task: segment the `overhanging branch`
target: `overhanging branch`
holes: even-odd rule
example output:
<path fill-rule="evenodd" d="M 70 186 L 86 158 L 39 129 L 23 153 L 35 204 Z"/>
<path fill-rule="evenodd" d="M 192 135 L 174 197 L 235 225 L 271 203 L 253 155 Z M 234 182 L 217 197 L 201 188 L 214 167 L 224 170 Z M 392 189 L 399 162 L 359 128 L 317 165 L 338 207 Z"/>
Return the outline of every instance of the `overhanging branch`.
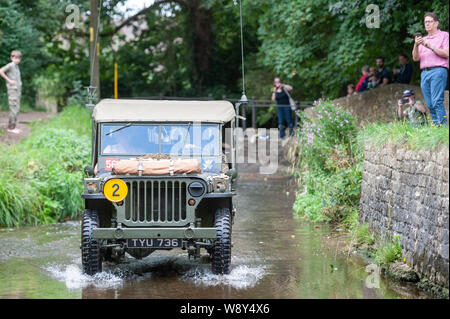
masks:
<path fill-rule="evenodd" d="M 117 26 L 112 30 L 107 32 L 104 32 L 100 33 L 101 38 L 102 37 L 112 36 L 114 35 L 124 27 L 128 25 L 132 22 L 137 20 L 141 17 L 140 16 L 144 15 L 150 10 L 163 4 L 168 3 L 177 3 L 183 6 L 188 6 L 188 3 L 184 0 L 159 0 L 154 3 L 148 7 L 144 8 L 134 15 L 130 17 Z"/>

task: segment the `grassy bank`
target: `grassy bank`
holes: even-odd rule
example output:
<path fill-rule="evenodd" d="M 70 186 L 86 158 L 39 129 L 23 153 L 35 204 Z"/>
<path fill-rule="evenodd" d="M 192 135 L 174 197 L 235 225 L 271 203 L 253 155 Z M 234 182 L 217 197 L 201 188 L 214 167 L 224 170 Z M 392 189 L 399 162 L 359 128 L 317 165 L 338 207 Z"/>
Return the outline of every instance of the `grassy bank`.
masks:
<path fill-rule="evenodd" d="M 57 117 L 45 122 L 38 121 L 32 124 L 32 134 L 17 145 L 9 146 L 0 145 L 0 226 L 12 227 L 22 225 L 48 223 L 75 217 L 82 208 L 83 203 L 80 195 L 82 191 L 82 169 L 90 160 L 90 132 L 91 124 L 89 111 L 79 106 L 71 106 L 65 108 Z"/>
<path fill-rule="evenodd" d="M 389 124 L 383 123 L 375 123 L 367 126 L 361 129 L 358 136 L 359 144 L 380 147 L 389 143 L 409 148 L 413 150 L 426 149 L 434 149 L 441 146 L 449 148 L 449 127 L 436 128 L 431 126 L 414 127 L 402 122 L 394 122 Z"/>

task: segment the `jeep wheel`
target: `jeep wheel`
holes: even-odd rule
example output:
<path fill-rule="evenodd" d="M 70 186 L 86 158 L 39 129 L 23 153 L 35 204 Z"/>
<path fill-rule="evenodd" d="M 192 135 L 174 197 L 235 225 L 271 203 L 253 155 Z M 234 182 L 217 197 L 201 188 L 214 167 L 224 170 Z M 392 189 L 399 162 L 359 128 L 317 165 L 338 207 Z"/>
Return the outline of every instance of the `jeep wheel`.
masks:
<path fill-rule="evenodd" d="M 231 265 L 231 219 L 230 212 L 228 208 L 220 208 L 216 210 L 215 219 L 215 224 L 217 232 L 217 237 L 214 243 L 212 251 L 212 270 L 214 274 L 229 274 Z"/>
<path fill-rule="evenodd" d="M 92 210 L 86 209 L 83 216 L 82 227 L 81 241 L 82 257 L 82 261 L 83 273 L 90 275 L 94 275 L 94 274 L 102 271 L 102 264 L 100 250 L 100 246 L 98 240 L 92 238 L 92 230 L 98 227 L 98 216 L 96 211 Z"/>

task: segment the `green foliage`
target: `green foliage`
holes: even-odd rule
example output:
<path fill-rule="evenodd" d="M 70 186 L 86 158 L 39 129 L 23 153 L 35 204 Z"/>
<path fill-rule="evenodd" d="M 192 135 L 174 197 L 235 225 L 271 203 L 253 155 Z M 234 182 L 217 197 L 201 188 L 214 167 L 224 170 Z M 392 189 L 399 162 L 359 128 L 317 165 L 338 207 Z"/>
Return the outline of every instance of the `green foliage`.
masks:
<path fill-rule="evenodd" d="M 71 95 L 68 100 L 69 105 L 85 105 L 88 100 L 87 90 L 82 85 L 81 81 L 77 80 L 72 83 L 72 88 Z"/>
<path fill-rule="evenodd" d="M 22 61 L 20 65 L 23 87 L 22 99 L 25 103 L 34 104 L 34 100 L 35 88 L 31 85 L 34 75 L 39 73 L 46 60 L 43 54 L 42 45 L 39 40 L 41 34 L 34 24 L 34 21 L 31 15 L 26 14 L 22 8 L 21 4 L 17 1 L 13 0 L 0 0 L 0 67 L 10 62 L 10 54 L 12 50 L 20 50 L 23 55 Z M 0 79 L 1 83 L 0 85 L 1 91 L 5 91 L 4 79 Z M 29 0 L 26 4 L 29 5 Z"/>
<path fill-rule="evenodd" d="M 359 203 L 362 172 L 361 153 L 356 143 L 356 118 L 340 107 L 328 101 L 318 101 L 315 110 L 317 116 L 316 120 L 311 121 L 306 118 L 302 118 L 303 126 L 298 138 L 298 155 L 297 165 L 301 179 L 301 185 L 304 191 L 297 196 L 293 209 L 310 220 L 316 221 L 339 222 L 348 221 L 354 213 Z"/>
<path fill-rule="evenodd" d="M 317 116 L 316 121 L 311 121 L 305 117 L 302 118 L 302 130 L 299 138 L 300 152 L 299 164 L 313 170 L 322 171 L 326 173 L 336 172 L 337 169 L 350 166 L 354 163 L 356 154 L 354 152 L 357 132 L 356 123 L 356 118 L 339 106 L 334 104 L 329 101 L 319 101 L 314 109 Z"/>
<path fill-rule="evenodd" d="M 303 91 L 297 90 L 292 93 L 300 99 L 312 99 L 322 96 L 334 98 L 345 92 L 345 87 L 349 82 L 356 83 L 361 75 L 360 69 L 364 64 L 375 65 L 375 58 L 380 55 L 386 58 L 385 65 L 391 70 L 398 65 L 398 55 L 404 52 L 410 55 L 415 32 L 420 31 L 424 34 L 423 13 L 434 10 L 440 17 L 440 28 L 448 31 L 448 17 L 449 5 L 448 1 L 384 1 L 362 0 L 355 1 L 341 0 L 294 0 L 288 1 L 266 0 L 261 5 L 266 9 L 260 19 L 258 34 L 261 40 L 260 55 L 264 65 L 271 68 L 277 73 L 293 82 L 294 86 L 300 87 Z M 367 28 L 365 24 L 366 8 L 370 4 L 377 4 L 380 10 L 380 28 Z M 419 80 L 418 64 L 415 64 L 414 84 Z"/>
<path fill-rule="evenodd" d="M 376 123 L 370 124 L 363 129 L 358 137 L 358 141 L 361 146 L 366 145 L 373 145 L 379 147 L 390 143 L 401 146 L 405 146 L 411 149 L 434 149 L 440 146 L 449 147 L 449 126 L 439 127 L 429 126 L 417 127 L 413 127 L 407 123 L 398 121 L 400 122 L 384 123 Z"/>
<path fill-rule="evenodd" d="M 349 0 L 294 0 L 288 1 L 260 0 L 243 2 L 244 44 L 245 48 L 247 96 L 267 100 L 273 76 L 280 75 L 294 87 L 293 97 L 300 100 L 310 100 L 321 96 L 336 97 L 343 93 L 348 82 L 356 83 L 360 76 L 360 67 L 365 64 L 374 65 L 376 56 L 384 54 L 389 70 L 396 66 L 399 53 L 410 53 L 413 33 L 423 29 L 423 13 L 434 10 L 440 17 L 440 29 L 448 30 L 448 1 Z M 114 63 L 119 62 L 119 97 L 164 95 L 189 96 L 205 96 L 211 93 L 218 99 L 225 95 L 239 98 L 241 93 L 241 69 L 239 15 L 239 6 L 233 1 L 208 0 L 196 1 L 167 1 L 142 15 L 139 21 L 150 26 L 147 30 L 129 25 L 127 31 L 131 38 L 121 33 L 113 33 L 117 21 L 124 21 L 127 15 L 118 8 L 126 4 L 125 0 L 103 1 L 100 19 L 100 72 L 102 97 L 112 97 Z M 33 106 L 37 90 L 54 91 L 61 107 L 77 89 L 74 85 L 77 81 L 85 86 L 90 82 L 89 58 L 85 51 L 89 46 L 89 0 L 62 1 L 58 0 L 0 0 L 0 65 L 8 63 L 11 49 L 20 49 L 25 54 L 21 66 L 24 85 L 23 100 L 28 105 Z M 365 25 L 365 6 L 372 3 L 380 6 L 381 28 L 368 29 Z M 68 3 L 79 6 L 81 15 L 81 26 L 76 29 L 68 29 L 65 22 L 69 14 L 64 9 Z M 259 125 L 274 126 L 274 110 L 258 109 Z M 413 83 L 419 80 L 418 66 L 416 62 Z M 4 97 L 0 96 L 0 105 L 5 109 Z"/>
<path fill-rule="evenodd" d="M 83 167 L 89 162 L 90 152 L 90 115 L 87 110 L 77 106 L 68 107 L 57 117 L 46 123 L 39 121 L 34 123 L 32 135 L 22 141 L 19 145 L 10 147 L 0 146 L 0 210 L 0 225 L 9 227 L 28 224 L 47 223 L 58 221 L 67 217 L 74 218 L 83 207 L 83 202 L 81 198 L 82 187 Z"/>
<path fill-rule="evenodd" d="M 393 240 L 386 240 L 385 242 L 381 242 L 381 244 L 377 245 L 376 251 L 374 256 L 375 262 L 379 265 L 385 266 L 398 260 L 402 258 L 402 251 L 400 242 L 400 238 L 398 236 L 394 236 Z"/>

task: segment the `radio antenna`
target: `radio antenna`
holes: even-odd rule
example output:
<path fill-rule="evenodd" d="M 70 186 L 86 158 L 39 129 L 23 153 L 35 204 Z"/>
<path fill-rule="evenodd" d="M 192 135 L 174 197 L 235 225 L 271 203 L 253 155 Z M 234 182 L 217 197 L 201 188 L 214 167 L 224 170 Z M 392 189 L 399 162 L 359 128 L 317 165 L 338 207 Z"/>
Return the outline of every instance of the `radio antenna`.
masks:
<path fill-rule="evenodd" d="M 100 24 L 100 18 L 102 5 L 102 1 L 99 1 L 98 8 L 97 12 L 98 10 L 97 23 L 94 38 L 94 45 L 91 53 L 90 66 L 91 66 L 90 71 L 90 83 L 88 87 L 84 87 L 87 89 L 88 100 L 88 104 L 85 105 L 92 110 L 94 106 L 94 100 L 96 96 L 97 87 L 92 86 L 93 82 L 93 76 L 95 63 L 96 59 L 95 56 L 97 53 L 96 49 L 97 51 L 98 36 Z"/>
<path fill-rule="evenodd" d="M 241 42 L 241 54 L 242 62 L 241 60 L 242 68 L 242 91 L 241 104 L 248 103 L 248 100 L 245 94 L 245 70 L 244 51 L 243 32 L 242 10 L 242 0 L 239 0 L 240 8 L 240 22 Z"/>

